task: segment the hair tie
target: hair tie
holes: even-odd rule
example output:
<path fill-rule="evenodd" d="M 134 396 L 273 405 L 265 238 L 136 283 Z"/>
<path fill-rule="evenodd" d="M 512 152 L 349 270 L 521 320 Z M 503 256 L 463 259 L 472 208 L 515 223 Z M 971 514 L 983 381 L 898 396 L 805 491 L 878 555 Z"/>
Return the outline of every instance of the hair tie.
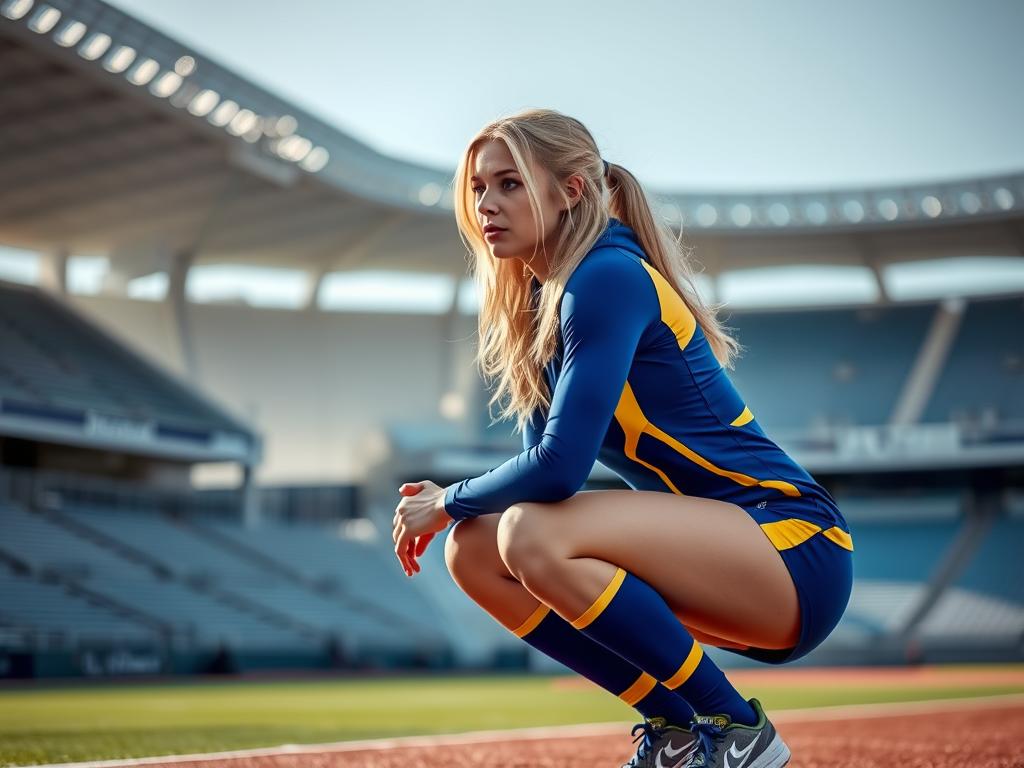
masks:
<path fill-rule="evenodd" d="M 604 166 L 604 176 L 606 176 L 607 177 L 609 169 L 609 163 L 605 160 L 602 157 L 602 161 Z"/>

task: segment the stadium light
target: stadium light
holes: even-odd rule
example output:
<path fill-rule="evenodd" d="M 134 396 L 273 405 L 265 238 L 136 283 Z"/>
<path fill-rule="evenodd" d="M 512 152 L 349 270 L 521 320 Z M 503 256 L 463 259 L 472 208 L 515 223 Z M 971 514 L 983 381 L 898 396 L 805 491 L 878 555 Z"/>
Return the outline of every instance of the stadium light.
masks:
<path fill-rule="evenodd" d="M 175 73 L 182 77 L 186 77 L 190 75 L 195 71 L 196 65 L 194 58 L 188 55 L 186 55 L 179 58 L 176 62 L 174 66 Z"/>
<path fill-rule="evenodd" d="M 277 147 L 277 154 L 284 159 L 295 162 L 299 162 L 307 156 L 313 147 L 312 142 L 307 138 L 295 135 L 291 135 L 284 138 L 279 141 Z"/>
<path fill-rule="evenodd" d="M 147 84 L 159 71 L 159 65 L 155 60 L 147 58 L 141 61 L 132 71 L 128 76 L 127 79 L 134 84 L 140 86 Z"/>
<path fill-rule="evenodd" d="M 274 126 L 274 129 L 277 135 L 282 137 L 291 135 L 297 130 L 298 122 L 292 115 L 285 115 L 278 118 Z"/>
<path fill-rule="evenodd" d="M 28 27 L 38 34 L 44 34 L 53 29 L 61 17 L 61 12 L 55 8 L 44 4 L 33 17 L 30 21 Z"/>
<path fill-rule="evenodd" d="M 976 193 L 968 191 L 963 193 L 960 198 L 960 204 L 963 211 L 971 215 L 978 213 L 981 207 L 981 201 L 979 197 Z"/>
<path fill-rule="evenodd" d="M 804 213 L 806 220 L 816 225 L 822 225 L 826 223 L 828 216 L 827 208 L 824 204 L 818 201 L 814 201 L 805 206 Z"/>
<path fill-rule="evenodd" d="M 430 182 L 419 188 L 418 199 L 420 203 L 426 206 L 434 206 L 439 202 L 442 192 L 440 185 Z"/>
<path fill-rule="evenodd" d="M 785 226 L 790 222 L 791 216 L 790 212 L 787 206 L 779 202 L 775 202 L 768 208 L 768 217 L 771 222 L 777 226 L 781 227 Z"/>
<path fill-rule="evenodd" d="M 78 49 L 79 56 L 90 61 L 95 60 L 102 56 L 110 46 L 112 41 L 110 37 L 103 33 L 94 33 L 89 40 Z"/>
<path fill-rule="evenodd" d="M 935 218 L 942 214 L 942 206 L 940 201 L 933 195 L 927 195 L 921 201 L 920 206 L 923 213 L 931 218 Z"/>
<path fill-rule="evenodd" d="M 34 4 L 33 0 L 7 0 L 3 5 L 0 11 L 4 16 L 12 20 L 18 20 L 24 17 L 30 11 Z"/>
<path fill-rule="evenodd" d="M 734 205 L 731 211 L 731 217 L 733 222 L 740 227 L 746 227 L 752 222 L 752 212 L 750 206 L 743 203 L 739 203 Z"/>
<path fill-rule="evenodd" d="M 153 94 L 161 98 L 167 98 L 176 92 L 182 83 L 182 78 L 175 72 L 167 72 L 161 75 L 153 84 L 150 89 Z"/>
<path fill-rule="evenodd" d="M 234 135 L 239 136 L 251 130 L 259 122 L 257 117 L 250 109 L 242 109 L 236 113 L 227 126 L 227 130 Z"/>
<path fill-rule="evenodd" d="M 199 92 L 191 101 L 188 107 L 188 111 L 192 114 L 198 116 L 204 116 L 210 113 L 219 101 L 220 97 L 218 93 L 210 89 L 206 89 Z"/>
<path fill-rule="evenodd" d="M 104 68 L 111 73 L 118 73 L 122 72 L 129 67 L 136 57 L 136 53 L 135 49 L 129 46 L 121 46 L 106 59 L 104 64 Z"/>
<path fill-rule="evenodd" d="M 70 47 L 76 45 L 82 38 L 87 30 L 86 24 L 76 20 L 68 22 L 54 38 L 55 42 L 62 47 Z"/>
<path fill-rule="evenodd" d="M 226 126 L 239 111 L 239 105 L 232 100 L 225 100 L 216 108 L 208 118 L 209 122 L 219 127 Z"/>
<path fill-rule="evenodd" d="M 718 218 L 718 213 L 716 208 L 709 204 L 705 203 L 698 206 L 696 213 L 696 220 L 699 226 L 705 227 L 709 227 L 715 224 Z"/>
<path fill-rule="evenodd" d="M 672 202 L 662 202 L 658 208 L 660 217 L 664 220 L 673 224 L 680 224 L 682 221 L 682 213 L 678 205 Z"/>
<path fill-rule="evenodd" d="M 877 202 L 877 209 L 880 215 L 887 221 L 894 221 L 899 216 L 899 210 L 896 202 L 889 198 L 884 198 Z"/>
<path fill-rule="evenodd" d="M 1003 210 L 1008 210 L 1014 206 L 1014 198 L 1012 192 L 1008 189 L 1004 187 L 998 187 L 993 193 L 993 200 L 997 206 Z"/>
<path fill-rule="evenodd" d="M 860 202 L 853 200 L 847 200 L 843 205 L 842 210 L 845 218 L 852 223 L 858 223 L 863 220 L 865 214 L 864 209 Z"/>
<path fill-rule="evenodd" d="M 310 172 L 318 172 L 329 162 L 329 153 L 324 147 L 317 146 L 309 153 L 301 163 L 301 167 Z"/>

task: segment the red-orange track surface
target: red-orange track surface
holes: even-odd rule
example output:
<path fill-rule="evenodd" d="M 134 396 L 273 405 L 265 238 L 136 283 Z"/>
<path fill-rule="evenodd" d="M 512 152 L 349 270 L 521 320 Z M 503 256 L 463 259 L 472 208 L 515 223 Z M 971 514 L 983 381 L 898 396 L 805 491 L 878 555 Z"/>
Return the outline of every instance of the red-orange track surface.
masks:
<path fill-rule="evenodd" d="M 925 704 L 907 707 L 851 708 L 769 714 L 792 753 L 791 768 L 1024 768 L 1024 701 L 1015 697 L 1006 701 Z M 230 759 L 206 759 L 185 763 L 190 768 L 518 768 L 617 768 L 635 752 L 626 724 L 619 730 L 599 725 L 595 736 L 565 735 L 542 737 L 535 734 L 515 740 L 501 738 L 473 743 L 431 743 L 241 757 Z M 166 764 L 171 768 L 184 768 L 180 762 Z"/>

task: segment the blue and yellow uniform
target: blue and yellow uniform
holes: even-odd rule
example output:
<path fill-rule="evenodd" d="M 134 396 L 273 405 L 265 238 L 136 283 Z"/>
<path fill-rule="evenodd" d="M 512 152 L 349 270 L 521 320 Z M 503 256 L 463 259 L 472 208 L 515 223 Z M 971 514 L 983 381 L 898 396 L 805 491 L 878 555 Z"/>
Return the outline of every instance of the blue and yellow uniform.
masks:
<path fill-rule="evenodd" d="M 739 505 L 752 516 L 781 555 L 794 578 L 804 618 L 800 641 L 792 653 L 754 649 L 738 652 L 767 662 L 791 660 L 815 647 L 835 627 L 847 604 L 852 583 L 852 542 L 849 529 L 832 496 L 765 434 L 716 358 L 693 314 L 669 282 L 650 264 L 632 229 L 611 217 L 608 227 L 568 279 L 560 306 L 560 329 L 556 353 L 544 372 L 552 394 L 548 416 L 535 412 L 524 435 L 523 452 L 484 474 L 447 487 L 444 507 L 455 520 L 503 511 L 517 502 L 556 502 L 570 497 L 582 487 L 597 459 L 633 488 L 718 499 Z"/>

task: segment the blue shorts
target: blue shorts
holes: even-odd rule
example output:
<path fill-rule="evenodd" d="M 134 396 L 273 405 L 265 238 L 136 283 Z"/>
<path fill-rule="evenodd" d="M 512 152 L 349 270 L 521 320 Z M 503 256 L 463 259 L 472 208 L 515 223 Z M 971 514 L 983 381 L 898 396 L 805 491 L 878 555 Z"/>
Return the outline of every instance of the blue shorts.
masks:
<path fill-rule="evenodd" d="M 801 624 L 797 645 L 786 649 L 767 649 L 752 647 L 745 649 L 721 648 L 765 663 L 780 664 L 796 660 L 813 650 L 833 631 L 847 607 L 851 593 L 853 576 L 853 546 L 847 525 L 838 508 L 814 498 L 785 498 L 763 502 L 764 507 L 743 507 L 752 516 L 775 546 L 793 578 L 801 613 Z"/>

